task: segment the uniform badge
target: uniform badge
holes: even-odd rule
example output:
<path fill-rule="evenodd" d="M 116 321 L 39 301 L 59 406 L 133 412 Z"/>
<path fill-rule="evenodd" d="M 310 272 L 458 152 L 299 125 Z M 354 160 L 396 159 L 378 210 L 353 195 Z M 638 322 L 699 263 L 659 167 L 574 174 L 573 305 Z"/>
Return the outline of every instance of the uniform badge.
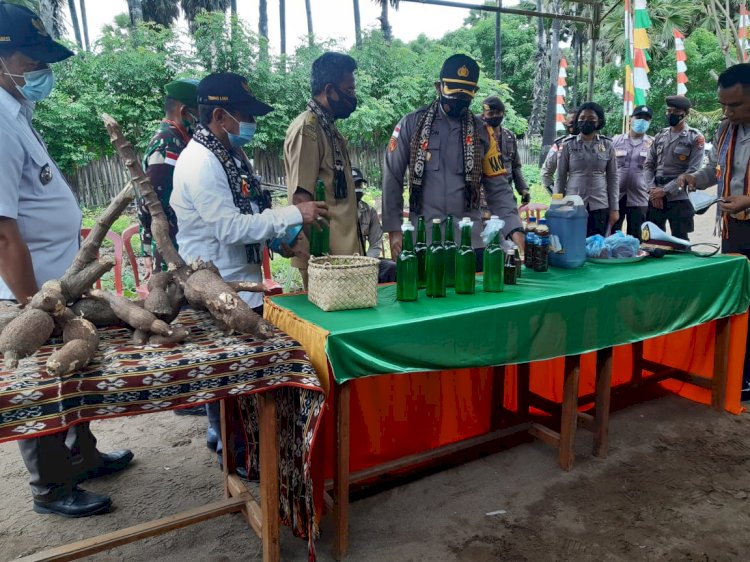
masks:
<path fill-rule="evenodd" d="M 40 170 L 39 178 L 42 185 L 46 185 L 50 183 L 53 177 L 50 165 L 46 163 Z"/>
<path fill-rule="evenodd" d="M 243 198 L 248 198 L 250 194 L 249 190 L 249 186 L 245 178 L 243 176 L 241 179 L 241 193 Z"/>
<path fill-rule="evenodd" d="M 684 161 L 687 160 L 687 156 L 685 155 L 679 155 L 679 157 L 678 157 L 680 161 Z"/>
<path fill-rule="evenodd" d="M 389 141 L 388 146 L 388 151 L 390 152 L 394 152 L 397 148 L 398 142 L 396 137 L 392 136 Z"/>
<path fill-rule="evenodd" d="M 432 155 L 433 154 L 429 151 L 428 151 L 425 158 L 427 162 L 431 161 Z"/>

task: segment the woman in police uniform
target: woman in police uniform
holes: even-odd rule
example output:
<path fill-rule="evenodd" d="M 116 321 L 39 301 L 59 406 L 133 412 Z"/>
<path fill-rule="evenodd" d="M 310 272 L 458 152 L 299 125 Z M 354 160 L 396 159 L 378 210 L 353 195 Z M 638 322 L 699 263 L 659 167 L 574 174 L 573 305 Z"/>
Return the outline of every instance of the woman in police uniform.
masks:
<path fill-rule="evenodd" d="M 606 235 L 610 228 L 619 218 L 619 191 L 616 155 L 610 139 L 597 133 L 605 126 L 605 118 L 603 108 L 596 103 L 588 102 L 581 105 L 576 112 L 576 118 L 579 134 L 563 142 L 558 162 L 557 175 L 554 191 L 564 195 L 579 195 L 583 200 L 589 213 L 588 220 L 587 237 L 596 234 Z"/>

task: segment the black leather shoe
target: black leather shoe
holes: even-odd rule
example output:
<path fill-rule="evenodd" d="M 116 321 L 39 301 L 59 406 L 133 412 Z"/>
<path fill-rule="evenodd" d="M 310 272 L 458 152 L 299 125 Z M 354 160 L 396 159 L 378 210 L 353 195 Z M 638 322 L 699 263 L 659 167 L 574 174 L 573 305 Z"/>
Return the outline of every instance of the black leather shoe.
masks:
<path fill-rule="evenodd" d="M 41 514 L 52 514 L 70 518 L 78 518 L 91 516 L 108 512 L 111 508 L 112 502 L 109 496 L 97 494 L 75 487 L 70 494 L 53 501 L 42 501 L 35 499 L 33 505 L 34 512 Z"/>
<path fill-rule="evenodd" d="M 83 481 L 113 474 L 123 470 L 128 466 L 134 457 L 133 451 L 125 449 L 109 453 L 101 454 L 101 464 L 94 468 L 86 470 L 79 474 L 76 479 L 76 483 L 84 482 Z"/>
<path fill-rule="evenodd" d="M 185 408 L 174 410 L 174 414 L 178 416 L 207 416 L 205 405 L 200 405 L 189 408 Z"/>
<path fill-rule="evenodd" d="M 248 474 L 247 470 L 244 466 L 238 465 L 236 468 L 236 474 L 242 479 L 248 481 Z M 220 469 L 223 471 L 223 462 L 220 456 L 217 460 Z"/>

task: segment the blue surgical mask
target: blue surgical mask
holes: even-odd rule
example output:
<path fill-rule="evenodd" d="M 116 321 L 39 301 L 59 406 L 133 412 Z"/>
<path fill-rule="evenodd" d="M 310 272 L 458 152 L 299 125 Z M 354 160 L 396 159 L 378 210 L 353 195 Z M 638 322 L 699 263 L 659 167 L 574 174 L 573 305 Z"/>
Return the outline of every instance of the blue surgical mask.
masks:
<path fill-rule="evenodd" d="M 650 121 L 646 119 L 641 119 L 640 118 L 632 120 L 631 127 L 632 131 L 638 134 L 644 134 L 648 129 L 650 125 Z"/>
<path fill-rule="evenodd" d="M 26 72 L 22 75 L 12 74 L 8 71 L 4 61 L 0 59 L 5 70 L 5 74 L 10 76 L 16 87 L 25 99 L 31 102 L 36 102 L 44 100 L 50 95 L 55 83 L 54 74 L 51 68 L 34 71 Z M 16 83 L 15 78 L 24 78 L 26 84 L 21 87 Z"/>
<path fill-rule="evenodd" d="M 239 134 L 234 134 L 227 131 L 228 138 L 231 145 L 236 148 L 240 148 L 251 142 L 252 138 L 253 138 L 257 128 L 257 124 L 255 123 L 243 122 L 239 121 L 227 112 L 228 115 L 239 124 Z"/>

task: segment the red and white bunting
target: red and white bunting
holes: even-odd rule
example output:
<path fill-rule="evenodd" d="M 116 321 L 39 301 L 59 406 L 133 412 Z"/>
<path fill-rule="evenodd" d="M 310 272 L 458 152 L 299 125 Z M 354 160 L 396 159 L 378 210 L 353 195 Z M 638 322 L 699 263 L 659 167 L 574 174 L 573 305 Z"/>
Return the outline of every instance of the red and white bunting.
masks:
<path fill-rule="evenodd" d="M 565 121 L 566 115 L 565 104 L 566 88 L 567 84 L 566 80 L 567 76 L 567 62 L 564 57 L 560 59 L 556 96 L 556 130 L 566 130 Z"/>
<path fill-rule="evenodd" d="M 688 90 L 686 85 L 688 81 L 686 64 L 687 58 L 684 45 L 684 36 L 680 31 L 675 28 L 673 31 L 675 46 L 677 74 L 677 95 L 686 95 Z"/>
<path fill-rule="evenodd" d="M 746 62 L 750 61 L 750 13 L 744 3 L 740 8 L 740 13 L 738 30 L 741 52 L 742 62 Z"/>

